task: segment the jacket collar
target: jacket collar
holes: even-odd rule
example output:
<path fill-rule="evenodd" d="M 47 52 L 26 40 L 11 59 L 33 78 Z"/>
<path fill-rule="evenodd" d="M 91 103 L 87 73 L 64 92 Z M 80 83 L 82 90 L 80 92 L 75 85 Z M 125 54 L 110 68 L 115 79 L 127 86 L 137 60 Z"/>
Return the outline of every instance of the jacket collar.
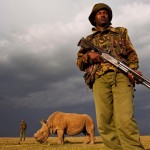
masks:
<path fill-rule="evenodd" d="M 97 34 L 101 34 L 105 32 L 110 32 L 108 31 L 112 32 L 117 33 L 117 32 L 116 28 L 115 28 L 111 26 L 107 27 L 104 31 L 100 31 L 95 28 L 92 28 L 93 36 Z"/>

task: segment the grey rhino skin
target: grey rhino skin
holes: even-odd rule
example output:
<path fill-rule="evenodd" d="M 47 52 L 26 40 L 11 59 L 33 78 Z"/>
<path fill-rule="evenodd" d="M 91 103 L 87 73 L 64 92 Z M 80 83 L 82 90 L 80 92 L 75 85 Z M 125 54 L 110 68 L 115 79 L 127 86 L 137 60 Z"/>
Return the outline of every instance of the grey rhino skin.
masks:
<path fill-rule="evenodd" d="M 89 144 L 87 143 L 94 144 L 94 132 L 95 128 L 94 123 L 91 117 L 86 114 L 67 113 L 60 112 L 56 112 L 54 113 L 48 117 L 47 121 L 43 121 L 41 122 L 42 126 L 34 135 L 34 139 L 35 138 L 37 142 L 44 143 L 48 138 L 50 133 L 51 134 L 57 134 L 58 138 L 58 143 L 63 144 L 64 142 L 64 134 L 71 135 L 71 136 L 76 135 L 81 133 L 85 134 L 85 139 L 84 144 Z"/>

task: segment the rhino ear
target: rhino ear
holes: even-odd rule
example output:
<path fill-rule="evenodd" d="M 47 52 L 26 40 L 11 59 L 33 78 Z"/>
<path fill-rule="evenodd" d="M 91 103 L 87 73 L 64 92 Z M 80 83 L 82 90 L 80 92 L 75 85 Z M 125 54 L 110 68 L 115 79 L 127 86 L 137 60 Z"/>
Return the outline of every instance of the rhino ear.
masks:
<path fill-rule="evenodd" d="M 40 119 L 40 123 L 43 124 L 43 123 L 46 124 L 46 121 L 42 119 Z"/>

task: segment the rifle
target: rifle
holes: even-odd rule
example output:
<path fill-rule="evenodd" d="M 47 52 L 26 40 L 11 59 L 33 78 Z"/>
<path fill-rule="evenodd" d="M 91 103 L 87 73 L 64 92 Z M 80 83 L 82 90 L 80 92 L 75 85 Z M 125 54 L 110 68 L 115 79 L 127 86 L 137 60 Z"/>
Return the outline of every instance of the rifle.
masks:
<path fill-rule="evenodd" d="M 84 48 L 91 48 L 91 50 L 95 50 L 94 51 L 99 53 L 104 60 L 107 61 L 119 69 L 128 74 L 129 73 L 133 75 L 136 81 L 137 79 L 138 83 L 142 84 L 147 87 L 150 88 L 150 80 L 146 79 L 145 77 L 140 75 L 134 71 L 134 70 L 130 68 L 122 62 L 121 61 L 117 59 L 113 56 L 107 52 L 96 46 L 87 40 L 83 37 L 83 39 L 82 37 L 78 44 L 78 46 L 80 46 Z"/>

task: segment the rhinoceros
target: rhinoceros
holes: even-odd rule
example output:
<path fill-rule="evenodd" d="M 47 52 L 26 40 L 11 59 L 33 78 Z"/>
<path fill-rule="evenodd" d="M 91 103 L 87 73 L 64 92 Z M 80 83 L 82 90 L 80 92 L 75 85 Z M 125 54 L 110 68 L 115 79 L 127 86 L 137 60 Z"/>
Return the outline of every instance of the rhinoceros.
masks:
<path fill-rule="evenodd" d="M 44 143 L 48 138 L 50 134 L 57 134 L 58 138 L 58 143 L 63 144 L 64 144 L 64 134 L 71 135 L 71 136 L 76 135 L 82 133 L 85 135 L 85 139 L 84 144 L 89 144 L 87 143 L 94 144 L 94 133 L 95 127 L 93 119 L 88 115 L 86 114 L 68 113 L 60 112 L 55 112 L 48 117 L 47 121 L 43 121 L 41 122 L 42 126 L 34 135 L 34 139 L 35 138 L 37 142 Z"/>

